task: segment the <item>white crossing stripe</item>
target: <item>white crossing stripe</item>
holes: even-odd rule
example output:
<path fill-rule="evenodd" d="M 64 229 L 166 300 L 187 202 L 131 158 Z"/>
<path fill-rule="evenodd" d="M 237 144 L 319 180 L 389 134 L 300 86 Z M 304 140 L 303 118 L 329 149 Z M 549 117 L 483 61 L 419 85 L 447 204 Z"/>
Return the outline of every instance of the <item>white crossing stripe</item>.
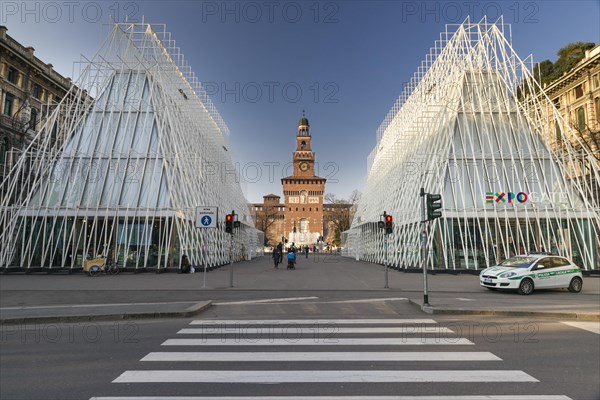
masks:
<path fill-rule="evenodd" d="M 585 330 L 598 334 L 600 334 L 600 321 L 589 322 L 577 321 L 562 321 L 563 324 L 571 326 L 577 328 Z"/>
<path fill-rule="evenodd" d="M 394 361 L 398 362 L 407 361 L 503 361 L 499 357 L 489 352 L 151 352 L 139 361 L 177 362 L 181 361 L 204 362 L 260 362 L 264 361 L 275 362 L 335 362 L 348 361 L 359 362 L 363 361 L 378 362 Z"/>
<path fill-rule="evenodd" d="M 409 338 L 302 338 L 232 338 L 228 339 L 224 338 L 218 339 L 169 339 L 162 343 L 163 346 L 307 346 L 334 345 L 363 346 L 382 345 L 388 346 L 399 345 L 473 345 L 474 343 L 464 338 L 413 337 Z"/>
<path fill-rule="evenodd" d="M 539 382 L 538 380 L 522 371 L 518 370 L 345 370 L 341 371 L 331 370 L 262 371 L 214 370 L 131 370 L 125 372 L 115 379 L 112 383 L 261 383 L 265 384 L 280 383 L 316 383 L 355 382 L 362 383 L 385 382 Z"/>
<path fill-rule="evenodd" d="M 434 325 L 418 326 L 386 327 L 338 327 L 333 324 L 327 325 L 323 325 L 316 327 L 297 326 L 285 327 L 270 327 L 266 326 L 262 327 L 251 326 L 245 327 L 240 327 L 238 334 L 250 335 L 251 334 L 299 334 L 310 334 L 314 335 L 319 334 L 325 335 L 336 334 L 373 333 L 391 333 L 414 334 L 422 334 L 426 333 L 437 334 L 443 333 L 446 334 L 454 332 L 448 328 Z M 229 328 L 222 331 L 213 325 L 207 328 L 184 328 L 177 332 L 179 334 L 203 334 L 207 335 L 222 334 L 237 334 Z"/>
<path fill-rule="evenodd" d="M 457 396 L 453 395 L 429 396 L 423 396 L 217 396 L 204 397 L 200 396 L 146 396 L 124 397 L 93 397 L 89 400 L 573 400 L 569 397 L 561 395 L 463 395 Z"/>
<path fill-rule="evenodd" d="M 277 319 L 273 320 L 194 320 L 189 324 L 194 325 L 217 325 L 221 324 L 230 325 L 271 325 L 294 324 L 298 325 L 303 324 L 372 324 L 437 324 L 437 322 L 431 319 L 288 319 Z"/>

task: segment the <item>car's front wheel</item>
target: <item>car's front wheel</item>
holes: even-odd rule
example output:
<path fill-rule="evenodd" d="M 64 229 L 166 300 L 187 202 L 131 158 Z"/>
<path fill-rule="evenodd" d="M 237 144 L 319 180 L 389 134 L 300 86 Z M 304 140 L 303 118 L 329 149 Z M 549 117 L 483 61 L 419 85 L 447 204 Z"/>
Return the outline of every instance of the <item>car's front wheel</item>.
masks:
<path fill-rule="evenodd" d="M 575 293 L 579 293 L 582 289 L 582 279 L 578 277 L 574 277 L 570 282 L 568 289 L 570 292 Z"/>
<path fill-rule="evenodd" d="M 518 290 L 519 294 L 526 295 L 528 295 L 532 293 L 534 289 L 534 285 L 532 280 L 528 278 L 524 279 L 520 282 Z"/>

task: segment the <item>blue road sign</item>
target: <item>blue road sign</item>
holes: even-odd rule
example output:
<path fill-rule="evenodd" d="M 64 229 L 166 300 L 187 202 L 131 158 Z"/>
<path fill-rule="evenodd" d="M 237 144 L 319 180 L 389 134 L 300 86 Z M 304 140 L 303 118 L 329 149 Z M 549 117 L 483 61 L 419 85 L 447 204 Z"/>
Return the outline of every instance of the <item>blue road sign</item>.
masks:
<path fill-rule="evenodd" d="M 218 207 L 202 206 L 198 206 L 196 209 L 196 221 L 195 223 L 197 228 L 217 228 L 218 216 Z"/>

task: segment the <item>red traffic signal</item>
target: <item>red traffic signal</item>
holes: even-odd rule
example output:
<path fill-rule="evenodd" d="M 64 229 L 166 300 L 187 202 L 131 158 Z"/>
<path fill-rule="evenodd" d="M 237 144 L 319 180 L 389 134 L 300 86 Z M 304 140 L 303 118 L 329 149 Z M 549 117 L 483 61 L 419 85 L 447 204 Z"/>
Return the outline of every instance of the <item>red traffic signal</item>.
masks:
<path fill-rule="evenodd" d="M 385 230 L 386 234 L 391 234 L 393 231 L 393 218 L 391 215 L 387 214 L 385 216 Z"/>
<path fill-rule="evenodd" d="M 234 234 L 233 233 L 233 215 L 231 214 L 227 214 L 225 218 L 225 229 L 226 233 Z"/>

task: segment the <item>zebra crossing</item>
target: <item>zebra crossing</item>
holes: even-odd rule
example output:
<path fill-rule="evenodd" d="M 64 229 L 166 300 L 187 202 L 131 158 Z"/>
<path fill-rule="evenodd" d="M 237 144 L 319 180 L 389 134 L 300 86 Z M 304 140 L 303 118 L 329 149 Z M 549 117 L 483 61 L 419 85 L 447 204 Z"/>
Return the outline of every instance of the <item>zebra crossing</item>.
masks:
<path fill-rule="evenodd" d="M 161 351 L 150 352 L 142 358 L 138 369 L 125 371 L 112 381 L 117 386 L 126 383 L 131 394 L 131 384 L 157 384 L 172 385 L 176 384 L 221 385 L 218 396 L 155 396 L 93 397 L 92 400 L 197 400 L 213 399 L 252 400 L 256 399 L 281 400 L 309 399 L 314 400 L 456 400 L 570 400 L 566 395 L 502 395 L 494 393 L 438 395 L 363 396 L 335 394 L 335 388 L 342 384 L 374 385 L 379 384 L 427 384 L 459 383 L 458 388 L 464 388 L 466 384 L 479 384 L 482 389 L 488 384 L 501 383 L 536 384 L 539 380 L 523 371 L 501 368 L 502 359 L 491 352 L 473 350 L 475 343 L 467 338 L 458 337 L 453 330 L 439 325 L 433 319 L 340 319 L 320 320 L 314 319 L 266 320 L 193 320 L 189 326 L 178 331 L 175 338 L 168 338 L 161 345 Z M 333 387 L 321 386 L 325 392 L 320 395 L 297 396 L 304 390 L 285 396 L 281 395 L 282 384 L 306 386 L 338 384 Z M 248 396 L 253 386 L 246 386 L 245 396 L 232 396 L 227 390 L 233 384 L 259 385 L 261 396 Z M 465 363 L 464 368 L 443 368 L 457 363 Z M 475 362 L 485 368 L 471 369 L 468 362 Z M 265 396 L 265 384 L 273 391 Z M 273 369 L 278 362 L 287 367 Z M 418 363 L 419 368 L 411 369 L 412 362 Z M 390 362 L 400 363 L 390 368 Z M 423 392 L 427 393 L 428 386 L 423 386 Z M 431 368 L 423 369 L 424 364 Z"/>
<path fill-rule="evenodd" d="M 583 321 L 562 321 L 561 323 L 565 325 L 566 325 L 586 331 L 598 334 L 600 335 L 600 321 L 589 321 L 591 322 Z"/>

